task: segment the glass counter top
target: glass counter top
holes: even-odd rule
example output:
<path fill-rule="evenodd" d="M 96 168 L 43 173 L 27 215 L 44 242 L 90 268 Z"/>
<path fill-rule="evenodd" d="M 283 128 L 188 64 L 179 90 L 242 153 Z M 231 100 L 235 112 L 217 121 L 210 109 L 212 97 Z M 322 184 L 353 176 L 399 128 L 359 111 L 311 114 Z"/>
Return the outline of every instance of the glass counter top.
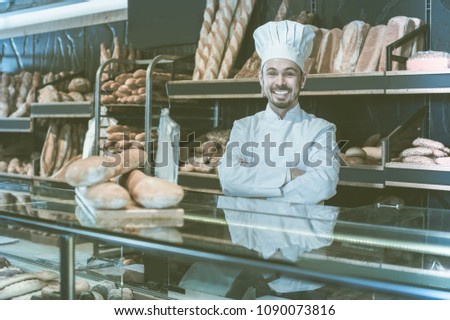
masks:
<path fill-rule="evenodd" d="M 0 217 L 8 223 L 16 222 L 61 233 L 66 232 L 107 241 L 113 239 L 125 246 L 139 244 L 140 248 L 165 252 L 169 254 L 180 254 L 208 260 L 272 269 L 291 277 L 298 277 L 366 286 L 380 286 L 382 282 L 384 290 L 401 292 L 419 297 L 426 297 L 450 299 L 450 210 L 370 205 L 352 209 L 327 206 L 304 205 L 256 199 L 220 196 L 189 192 L 177 207 L 183 214 L 165 218 L 152 218 L 126 223 L 122 226 L 107 227 L 103 224 L 97 224 L 90 211 L 80 199 L 76 201 L 37 197 L 24 193 L 9 193 L 3 190 L 0 194 Z"/>

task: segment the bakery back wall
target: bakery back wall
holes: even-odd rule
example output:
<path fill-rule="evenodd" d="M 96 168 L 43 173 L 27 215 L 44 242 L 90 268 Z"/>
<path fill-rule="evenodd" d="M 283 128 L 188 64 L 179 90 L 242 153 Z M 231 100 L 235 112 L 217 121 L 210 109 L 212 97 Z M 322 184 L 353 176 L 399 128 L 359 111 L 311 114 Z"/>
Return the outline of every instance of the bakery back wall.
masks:
<path fill-rule="evenodd" d="M 117 36 L 120 43 L 133 45 L 135 32 L 131 26 L 134 17 L 130 15 L 128 21 L 123 21 L 15 38 L 1 39 L 1 72 L 19 72 L 23 70 L 47 72 L 51 71 L 56 72 L 67 70 L 84 71 L 86 77 L 93 81 L 99 64 L 100 43 L 105 43 L 108 48 L 113 49 L 113 38 Z M 378 131 L 388 132 L 423 104 L 429 105 L 430 115 L 429 129 L 431 138 L 450 144 L 450 107 L 448 94 L 432 94 L 434 95 L 407 96 L 313 97 L 303 98 L 302 102 L 307 110 L 336 123 L 341 134 L 358 142 L 362 135 Z M 428 23 L 431 28 L 431 49 L 450 52 L 450 0 L 289 0 L 289 10 L 292 15 L 304 10 L 316 12 L 316 26 L 330 29 L 336 27 L 341 28 L 353 20 L 362 20 L 372 25 L 386 24 L 391 17 L 401 15 L 417 17 Z M 264 100 L 220 102 L 219 121 L 212 121 L 214 100 L 206 104 L 207 111 L 202 130 L 210 126 L 218 125 L 223 128 L 229 128 L 236 118 L 264 109 Z M 249 25 L 237 61 L 236 69 L 240 68 L 254 51 L 252 32 L 259 25 L 274 18 L 282 0 L 258 0 Z M 134 44 L 142 48 L 144 57 L 150 57 L 162 53 L 181 55 L 189 55 L 195 52 L 197 44 L 200 26 L 199 19 L 193 19 L 190 34 L 185 43 L 178 38 L 164 43 L 150 41 L 145 45 Z M 152 2 L 151 16 L 166 16 L 165 22 L 177 28 L 177 15 L 167 15 L 167 3 L 162 0 Z M 450 205 L 450 198 L 447 192 L 427 192 L 425 197 L 430 197 L 430 203 L 440 207 Z M 191 118 L 200 118 L 205 117 L 202 107 L 192 109 Z M 196 17 L 201 19 L 204 6 L 200 0 L 195 0 L 197 13 Z M 179 111 L 181 126 L 189 125 L 188 116 Z M 180 13 L 176 1 L 172 0 L 173 4 L 172 12 Z M 129 0 L 130 3 L 144 3 L 146 0 Z M 140 35 L 146 35 L 146 30 L 140 30 Z M 364 129 L 353 124 L 365 124 Z M 177 0 L 184 4 L 186 0 Z"/>

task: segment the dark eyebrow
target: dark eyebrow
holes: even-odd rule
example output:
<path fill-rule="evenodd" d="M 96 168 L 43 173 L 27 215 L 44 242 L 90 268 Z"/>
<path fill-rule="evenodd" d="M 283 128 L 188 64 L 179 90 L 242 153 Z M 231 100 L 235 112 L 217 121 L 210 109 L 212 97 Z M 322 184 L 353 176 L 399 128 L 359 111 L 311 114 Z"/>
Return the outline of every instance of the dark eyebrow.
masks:
<path fill-rule="evenodd" d="M 288 67 L 290 68 L 285 68 L 287 69 L 283 70 L 283 72 L 288 71 L 293 71 L 297 72 L 297 69 L 292 67 Z M 279 71 L 275 68 L 273 67 L 269 67 L 271 68 L 266 69 L 266 71 Z"/>

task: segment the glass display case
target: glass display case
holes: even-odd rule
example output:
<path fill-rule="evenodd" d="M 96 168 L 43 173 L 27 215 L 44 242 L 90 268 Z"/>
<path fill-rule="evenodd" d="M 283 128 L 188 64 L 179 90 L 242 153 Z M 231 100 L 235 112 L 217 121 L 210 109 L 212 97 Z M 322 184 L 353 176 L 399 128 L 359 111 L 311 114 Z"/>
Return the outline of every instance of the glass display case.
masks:
<path fill-rule="evenodd" d="M 0 267 L 0 297 L 5 299 L 16 298 L 47 299 L 53 298 L 74 299 L 105 299 L 109 298 L 158 299 L 415 299 L 450 299 L 450 211 L 409 207 L 382 203 L 351 209 L 326 206 L 312 206 L 255 199 L 220 196 L 189 192 L 177 207 L 163 210 L 144 210 L 132 218 L 114 217 L 114 213 L 96 211 L 86 205 L 78 195 L 75 200 L 36 196 L 23 192 L 1 191 L 0 196 L 0 259 L 5 262 Z M 5 280 L 25 274 L 38 275 L 44 271 L 58 274 L 49 280 L 41 280 L 36 290 L 16 295 L 6 292 Z M 112 291 L 93 294 L 98 284 L 111 285 Z M 52 295 L 48 294 L 48 286 L 53 287 Z"/>

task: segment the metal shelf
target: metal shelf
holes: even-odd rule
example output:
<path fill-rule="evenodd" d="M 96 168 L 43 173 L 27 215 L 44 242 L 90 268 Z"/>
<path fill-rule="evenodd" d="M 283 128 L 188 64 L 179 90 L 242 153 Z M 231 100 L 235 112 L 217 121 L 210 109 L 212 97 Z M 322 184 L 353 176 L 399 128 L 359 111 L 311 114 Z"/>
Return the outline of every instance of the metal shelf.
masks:
<path fill-rule="evenodd" d="M 435 165 L 437 166 L 414 165 L 402 163 L 393 163 L 386 163 L 385 174 L 385 182 L 386 186 L 413 188 L 446 191 L 450 191 L 450 167 Z"/>
<path fill-rule="evenodd" d="M 386 72 L 386 94 L 427 94 L 450 93 L 450 70 L 447 72 L 423 72 L 401 71 L 394 71 Z"/>
<path fill-rule="evenodd" d="M 31 132 L 33 131 L 33 127 L 31 119 L 28 117 L 24 117 L 22 118 L 1 118 L 0 121 L 0 132 Z"/>
<path fill-rule="evenodd" d="M 338 184 L 344 186 L 356 186 L 361 187 L 376 188 L 381 189 L 385 187 L 384 170 L 383 166 L 367 166 L 359 165 L 361 166 L 343 167 L 340 168 L 339 176 L 340 178 Z"/>
<path fill-rule="evenodd" d="M 93 114 L 92 106 L 91 102 L 85 101 L 87 102 L 60 102 L 38 103 L 31 103 L 31 118 L 91 118 Z"/>
<path fill-rule="evenodd" d="M 390 71 L 386 72 L 362 73 L 334 74 L 317 74 L 309 75 L 304 88 L 300 94 L 302 96 L 341 95 L 384 94 L 413 94 L 424 93 L 428 94 L 439 93 L 450 93 L 450 71 L 446 72 L 431 72 Z M 192 81 L 190 80 L 168 81 L 168 90 L 170 99 L 206 99 L 263 98 L 260 85 L 258 79 L 228 79 L 224 80 Z"/>

